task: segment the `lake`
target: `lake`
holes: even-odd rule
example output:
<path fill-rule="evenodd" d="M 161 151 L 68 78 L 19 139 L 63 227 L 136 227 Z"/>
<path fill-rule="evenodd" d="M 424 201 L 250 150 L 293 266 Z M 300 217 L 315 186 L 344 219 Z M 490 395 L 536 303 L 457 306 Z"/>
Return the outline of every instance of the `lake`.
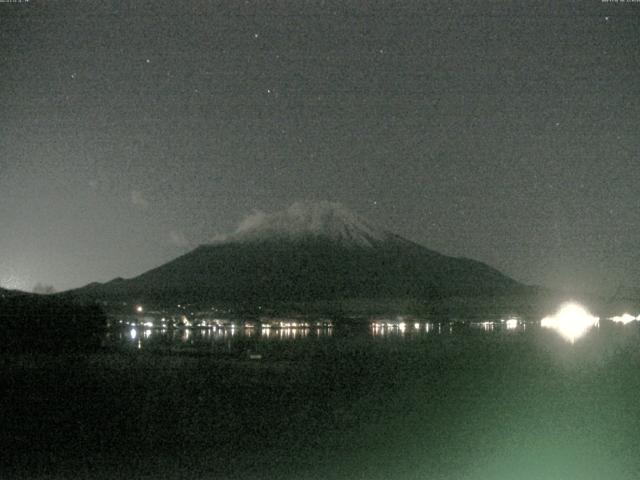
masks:
<path fill-rule="evenodd" d="M 415 339 L 430 336 L 460 334 L 469 329 L 477 329 L 489 332 L 509 331 L 513 333 L 524 331 L 531 322 L 515 318 L 487 321 L 426 321 L 420 318 L 405 316 L 388 316 L 390 317 L 360 318 L 338 321 L 325 320 L 321 321 L 307 321 L 299 319 L 271 319 L 267 322 L 234 320 L 228 320 L 223 324 L 204 327 L 188 327 L 170 328 L 147 325 L 141 322 L 122 325 L 117 328 L 111 329 L 105 334 L 105 346 L 123 351 L 135 349 L 159 352 L 189 352 L 206 354 L 238 352 L 244 350 L 250 354 L 259 354 L 263 350 L 291 349 L 291 342 L 307 339 L 306 346 L 315 339 L 360 337 L 360 339 L 373 338 L 400 338 Z"/>
<path fill-rule="evenodd" d="M 449 479 L 632 479 L 640 476 L 640 327 L 637 322 L 596 321 L 572 311 L 572 319 L 525 320 L 517 317 L 483 322 L 440 322 L 398 317 L 335 322 L 329 327 L 268 327 L 240 322 L 220 328 L 161 329 L 128 326 L 108 332 L 105 351 L 85 356 L 2 355 L 2 478 L 116 478 Z"/>

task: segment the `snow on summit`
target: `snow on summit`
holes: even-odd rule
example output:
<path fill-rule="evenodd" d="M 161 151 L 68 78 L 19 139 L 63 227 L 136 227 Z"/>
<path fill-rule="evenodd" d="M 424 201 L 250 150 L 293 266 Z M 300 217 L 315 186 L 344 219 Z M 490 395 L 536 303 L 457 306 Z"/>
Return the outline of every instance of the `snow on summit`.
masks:
<path fill-rule="evenodd" d="M 324 201 L 316 203 L 298 202 L 284 210 L 272 213 L 257 212 L 251 215 L 241 222 L 235 232 L 229 235 L 216 238 L 215 241 L 256 241 L 274 239 L 286 239 L 293 240 L 308 237 L 322 237 L 343 243 L 361 246 L 371 246 L 376 243 L 390 240 L 394 236 L 384 230 L 373 226 L 347 209 L 339 203 Z"/>

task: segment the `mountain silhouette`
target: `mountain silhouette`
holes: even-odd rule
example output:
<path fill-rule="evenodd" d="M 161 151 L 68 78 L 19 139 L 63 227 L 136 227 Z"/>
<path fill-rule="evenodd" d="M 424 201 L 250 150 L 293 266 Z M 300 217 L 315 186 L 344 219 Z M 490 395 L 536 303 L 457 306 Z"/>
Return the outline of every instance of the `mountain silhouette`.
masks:
<path fill-rule="evenodd" d="M 404 298 L 428 299 L 437 297 L 494 295 L 509 293 L 523 286 L 487 264 L 465 258 L 456 258 L 443 255 L 375 226 L 335 202 L 297 203 L 285 210 L 271 214 L 257 213 L 244 220 L 234 233 L 218 237 L 180 257 L 131 279 L 118 278 L 103 284 L 92 284 L 68 293 L 101 301 L 193 302 L 213 302 L 220 301 L 253 304 L 264 302 L 298 302 L 322 300 Z"/>

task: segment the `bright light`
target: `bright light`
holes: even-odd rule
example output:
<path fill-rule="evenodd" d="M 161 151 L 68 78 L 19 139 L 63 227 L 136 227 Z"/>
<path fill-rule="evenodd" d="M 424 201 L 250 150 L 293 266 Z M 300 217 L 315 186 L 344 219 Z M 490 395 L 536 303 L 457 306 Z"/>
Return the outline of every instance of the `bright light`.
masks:
<path fill-rule="evenodd" d="M 484 321 L 479 324 L 483 330 L 488 331 L 493 330 L 494 326 L 494 323 L 490 321 Z"/>
<path fill-rule="evenodd" d="M 141 305 L 137 305 L 139 306 L 136 306 L 136 312 L 141 313 L 143 312 L 143 307 Z"/>
<path fill-rule="evenodd" d="M 513 318 L 511 319 L 506 320 L 506 327 L 508 330 L 512 330 L 517 328 L 518 324 L 518 320 Z"/>
<path fill-rule="evenodd" d="M 617 323 L 621 323 L 626 325 L 626 324 L 631 322 L 640 318 L 640 315 L 638 318 L 631 315 L 627 313 L 622 314 L 624 315 L 618 316 L 616 316 L 609 318 L 613 321 Z"/>
<path fill-rule="evenodd" d="M 560 310 L 555 315 L 546 317 L 541 320 L 541 326 L 547 328 L 551 328 L 555 330 L 566 339 L 572 343 L 583 335 L 591 328 L 599 325 L 599 318 L 593 316 L 583 307 L 574 303 L 568 303 L 561 306 Z"/>
<path fill-rule="evenodd" d="M 133 328 L 130 331 L 130 336 L 132 340 L 136 339 L 137 335 L 137 330 Z"/>

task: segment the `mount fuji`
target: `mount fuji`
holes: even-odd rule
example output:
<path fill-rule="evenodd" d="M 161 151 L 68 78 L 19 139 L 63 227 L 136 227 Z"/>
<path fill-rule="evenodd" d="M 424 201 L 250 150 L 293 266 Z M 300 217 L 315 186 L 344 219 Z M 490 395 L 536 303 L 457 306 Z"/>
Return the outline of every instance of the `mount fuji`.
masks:
<path fill-rule="evenodd" d="M 315 203 L 297 203 L 282 211 L 269 214 L 255 213 L 242 222 L 234 233 L 217 237 L 182 256 L 131 279 L 116 279 L 103 284 L 94 283 L 67 293 L 77 296 L 101 301 L 178 302 L 238 302 L 251 306 L 271 302 L 303 302 L 325 300 L 364 299 L 415 299 L 424 300 L 454 296 L 475 296 L 507 294 L 523 286 L 487 264 L 465 258 L 445 256 L 371 224 L 336 202 Z"/>

